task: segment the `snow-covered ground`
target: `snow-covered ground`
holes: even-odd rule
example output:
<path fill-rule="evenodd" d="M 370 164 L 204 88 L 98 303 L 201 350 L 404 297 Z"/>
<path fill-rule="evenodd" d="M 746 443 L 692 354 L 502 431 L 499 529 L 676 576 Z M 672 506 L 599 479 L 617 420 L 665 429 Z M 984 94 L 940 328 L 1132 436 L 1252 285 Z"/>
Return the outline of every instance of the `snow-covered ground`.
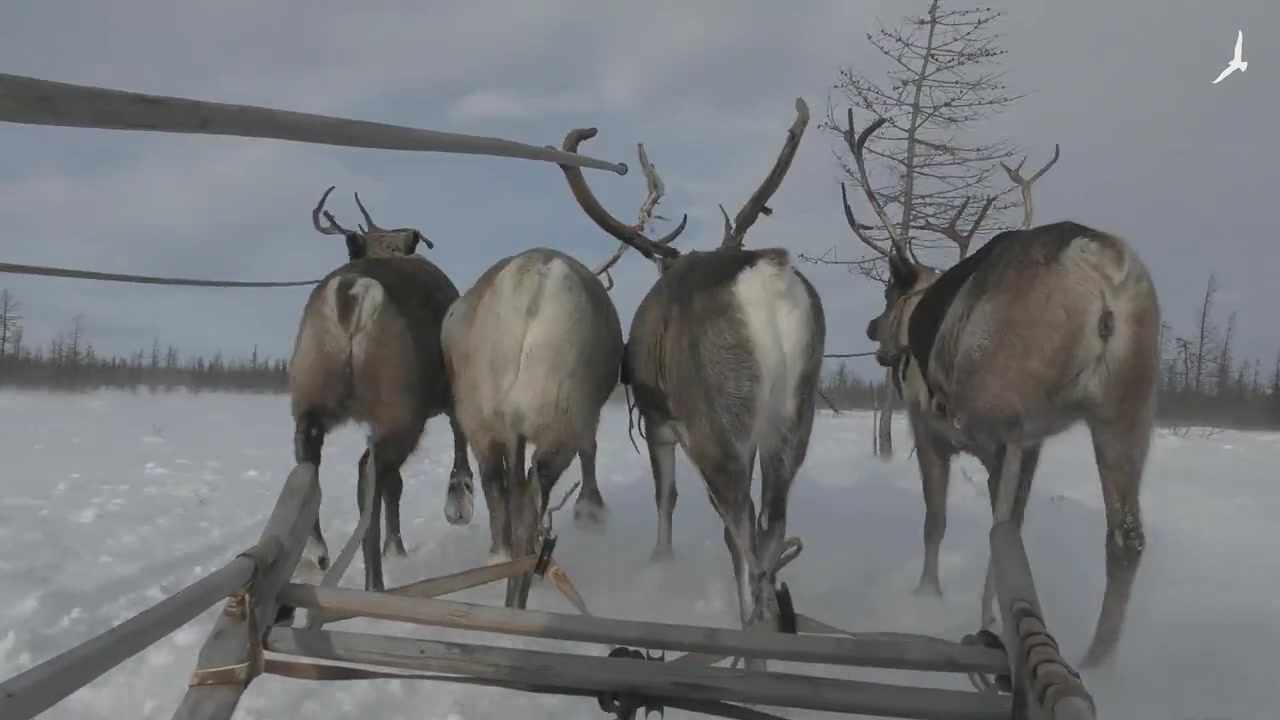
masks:
<path fill-rule="evenodd" d="M 0 678 L 8 677 L 105 630 L 213 570 L 254 541 L 292 463 L 292 429 L 284 396 L 101 393 L 65 396 L 5 390 L 0 399 Z M 1274 720 L 1279 703 L 1280 601 L 1279 524 L 1273 519 L 1280 505 L 1280 434 L 1192 431 L 1184 437 L 1158 431 L 1142 495 L 1148 542 L 1120 649 L 1111 667 L 1084 674 L 1106 717 L 1161 720 Z M 913 631 L 956 639 L 975 629 L 990 519 L 982 471 L 970 457 L 955 464 L 942 562 L 943 601 L 912 596 L 921 563 L 923 506 L 908 431 L 898 423 L 895 459 L 885 464 L 870 455 L 869 414 L 823 412 L 792 496 L 789 528 L 807 544 L 801 557 L 784 571 L 799 610 L 849 629 Z M 623 409 L 611 405 L 602 423 L 599 466 L 601 488 L 612 513 L 604 535 L 591 537 L 573 529 L 568 508 L 559 519 L 558 556 L 596 614 L 733 627 L 738 617 L 721 527 L 690 464 L 679 458 L 674 562 L 662 567 L 648 563 L 657 522 L 647 461 L 630 446 Z M 1092 631 L 1103 588 L 1103 516 L 1088 435 L 1079 427 L 1047 445 L 1029 507 L 1025 538 L 1045 612 L 1069 660 L 1078 660 Z M 319 684 L 267 676 L 252 683 L 236 718 L 582 718 L 603 717 L 593 701 L 534 696 L 499 690 L 396 680 Z M 442 511 L 451 442 L 446 423 L 437 419 L 405 471 L 404 534 L 410 558 L 388 560 L 388 583 L 397 584 L 475 566 L 484 562 L 489 541 L 482 498 L 470 527 L 447 526 Z M 168 718 L 179 701 L 214 609 L 72 696 L 42 717 L 61 719 Z M 324 452 L 322 526 L 335 554 L 355 524 L 354 464 L 362 449 L 362 431 L 350 426 L 330 436 Z M 964 677 L 846 669 L 829 673 L 885 681 L 968 688 Z M 451 637 L 440 631 L 356 620 L 335 627 Z M 550 587 L 535 587 L 529 607 L 571 611 Z M 455 596 L 470 601 L 501 604 L 501 584 Z M 357 586 L 361 576 L 358 555 L 343 584 Z M 561 482 L 564 489 L 579 476 L 576 463 Z M 497 636 L 469 635 L 476 642 L 497 642 Z"/>

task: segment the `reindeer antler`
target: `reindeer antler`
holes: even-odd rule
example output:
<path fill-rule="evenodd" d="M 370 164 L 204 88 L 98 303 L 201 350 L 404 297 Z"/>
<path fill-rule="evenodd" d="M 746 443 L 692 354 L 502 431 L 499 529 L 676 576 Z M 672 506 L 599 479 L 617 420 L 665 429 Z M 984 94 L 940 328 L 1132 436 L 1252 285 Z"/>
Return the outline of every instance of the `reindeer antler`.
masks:
<path fill-rule="evenodd" d="M 339 225 L 332 214 L 323 209 L 329 195 L 334 190 L 336 186 L 330 186 L 323 194 L 319 202 L 312 212 L 313 225 L 320 233 L 328 235 L 353 235 L 358 233 L 356 233 Z M 326 227 L 321 225 L 320 221 L 321 213 L 328 222 L 330 226 Z"/>
<path fill-rule="evenodd" d="M 858 222 L 849 203 L 845 183 L 840 183 L 842 202 L 847 223 L 858 239 L 874 251 L 886 258 L 891 257 L 891 253 L 880 246 L 865 233 L 874 227 Z"/>
<path fill-rule="evenodd" d="M 665 237 L 655 241 L 644 235 L 641 228 L 623 223 L 604 209 L 589 187 L 580 168 L 564 165 L 559 165 L 569 185 L 574 198 L 587 215 L 603 230 L 625 244 L 634 248 L 648 259 L 653 260 L 658 257 L 673 258 L 679 256 L 679 251 L 669 246 L 685 229 L 687 222 L 687 213 L 683 216 L 677 227 Z M 597 128 L 579 128 L 571 131 L 566 135 L 562 148 L 566 152 L 575 152 L 582 141 L 594 137 L 597 133 Z M 648 162 L 645 156 L 641 164 Z"/>
<path fill-rule="evenodd" d="M 1025 155 L 1016 168 L 1011 168 L 1002 161 L 1000 163 L 1001 167 L 1005 170 L 1011 181 L 1020 188 L 1024 207 L 1024 218 L 1022 229 L 1028 229 L 1032 226 L 1033 210 L 1031 187 L 1039 179 L 1057 162 L 1060 156 L 1060 146 L 1056 142 L 1053 157 L 1029 179 L 1025 179 L 1019 174 L 1026 159 Z"/>
<path fill-rule="evenodd" d="M 643 233 L 654 217 L 655 208 L 665 193 L 665 187 L 653 164 L 649 159 L 643 143 L 638 143 L 638 153 L 640 165 L 645 178 L 648 191 L 646 198 L 639 211 L 637 222 L 629 228 L 632 232 Z M 618 248 L 601 264 L 593 272 L 598 275 L 603 275 L 606 289 L 611 290 L 613 286 L 613 281 L 609 271 L 632 246 L 624 242 L 620 242 Z M 680 232 L 674 232 L 656 241 L 657 245 L 669 245 L 679 236 Z M 682 220 L 681 229 L 686 221 Z"/>
<path fill-rule="evenodd" d="M 854 158 L 863 191 L 889 236 L 894 249 L 902 259 L 908 260 L 917 265 L 921 264 L 910 247 L 894 228 L 871 186 L 866 168 L 864 152 L 865 144 L 872 134 L 889 121 L 887 118 L 878 118 L 860 133 L 855 135 L 852 107 L 847 112 L 847 127 L 842 131 L 842 135 Z M 881 254 L 889 258 L 889 254 L 864 235 L 862 231 L 871 228 L 857 222 L 847 199 L 847 194 L 842 183 L 842 194 L 847 221 L 860 240 L 877 250 Z"/>
<path fill-rule="evenodd" d="M 355 192 L 354 195 L 356 203 L 365 220 L 369 232 L 378 231 L 383 231 L 372 219 L 369 213 L 363 205 L 359 197 L 358 192 Z"/>
<path fill-rule="evenodd" d="M 996 200 L 996 196 L 988 196 L 978 214 L 967 233 L 962 233 L 958 228 L 958 224 L 969 204 L 972 198 L 966 198 L 947 225 L 941 226 L 931 222 L 925 222 L 920 225 L 919 229 L 939 234 L 947 238 L 957 246 L 960 260 L 962 260 L 967 256 L 972 239 L 976 234 L 986 216 Z"/>
<path fill-rule="evenodd" d="M 808 106 L 802 98 L 796 98 L 795 103 L 797 117 L 787 132 L 787 136 L 782 149 L 772 169 L 758 188 L 748 199 L 732 222 L 722 204 L 720 208 L 725 224 L 722 248 L 733 248 L 742 246 L 746 233 L 758 218 L 760 214 L 771 215 L 772 211 L 766 204 L 780 186 L 791 165 L 810 117 Z"/>

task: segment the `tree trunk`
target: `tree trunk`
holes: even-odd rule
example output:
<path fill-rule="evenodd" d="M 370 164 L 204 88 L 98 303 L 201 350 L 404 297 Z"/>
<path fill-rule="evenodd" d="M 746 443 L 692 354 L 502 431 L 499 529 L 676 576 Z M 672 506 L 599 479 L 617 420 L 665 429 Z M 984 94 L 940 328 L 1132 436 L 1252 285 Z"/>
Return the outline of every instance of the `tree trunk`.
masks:
<path fill-rule="evenodd" d="M 880 405 L 881 410 L 879 415 L 877 431 L 878 439 L 876 446 L 878 457 L 887 460 L 893 457 L 891 425 L 892 421 L 894 402 L 892 379 L 893 369 L 886 369 L 885 381 L 883 385 L 884 393 L 883 401 Z"/>

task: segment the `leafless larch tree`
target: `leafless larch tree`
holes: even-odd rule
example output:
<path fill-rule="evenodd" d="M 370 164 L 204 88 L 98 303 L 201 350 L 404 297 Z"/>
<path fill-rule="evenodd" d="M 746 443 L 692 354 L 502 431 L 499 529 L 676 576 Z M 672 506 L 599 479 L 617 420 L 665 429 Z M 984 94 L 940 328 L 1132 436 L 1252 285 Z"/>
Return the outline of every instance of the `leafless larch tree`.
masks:
<path fill-rule="evenodd" d="M 924 15 L 906 19 L 898 29 L 866 34 L 867 39 L 891 65 L 881 82 L 846 67 L 835 86 L 844 101 L 831 103 L 823 129 L 842 134 L 837 105 L 843 104 L 870 115 L 861 124 L 884 118 L 883 130 L 867 146 L 865 155 L 875 163 L 883 180 L 871 180 L 873 191 L 916 257 L 924 259 L 954 247 L 963 259 L 975 235 L 1008 228 L 1000 221 L 1004 211 L 1020 205 L 1000 176 L 997 163 L 1018 153 L 1015 145 L 1006 139 L 970 143 L 960 138 L 975 123 L 1015 102 L 1022 96 L 1009 94 L 994 63 L 1007 52 L 1000 49 L 994 26 L 1003 13 L 988 8 L 948 9 L 931 0 Z M 878 226 L 860 225 L 854 227 L 860 238 L 882 251 L 857 254 L 837 245 L 819 257 L 800 256 L 807 261 L 844 266 L 883 285 L 886 281 L 882 250 L 890 247 L 886 232 Z M 887 375 L 876 452 L 885 457 L 892 455 L 891 426 L 893 402 Z M 862 182 L 842 143 L 837 151 L 845 181 L 862 190 Z"/>

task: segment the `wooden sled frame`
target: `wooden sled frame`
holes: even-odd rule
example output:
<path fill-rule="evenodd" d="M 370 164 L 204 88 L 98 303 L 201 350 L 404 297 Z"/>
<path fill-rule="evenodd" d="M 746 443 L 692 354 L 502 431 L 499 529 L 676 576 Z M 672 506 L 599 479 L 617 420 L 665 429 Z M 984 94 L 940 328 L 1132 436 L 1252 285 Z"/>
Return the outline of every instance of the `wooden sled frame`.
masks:
<path fill-rule="evenodd" d="M 257 545 L 213 573 L 98 636 L 0 683 L 0 718 L 29 720 L 225 599 L 224 606 L 201 649 L 187 692 L 173 716 L 177 720 L 229 720 L 249 682 L 263 673 L 308 680 L 423 679 L 598 699 L 601 709 L 621 719 L 668 707 L 741 720 L 777 720 L 778 716 L 743 704 L 891 717 L 942 720 L 1095 720 L 1094 702 L 1046 629 L 1018 530 L 1010 523 L 998 523 L 989 534 L 1004 630 L 1003 647 L 986 647 L 914 635 L 849 633 L 797 614 L 797 635 L 602 618 L 591 614 L 545 546 L 540 554 L 376 592 L 289 582 L 319 509 L 320 488 L 316 466 L 301 463 L 289 475 Z M 790 662 L 999 676 L 1000 680 L 979 692 L 866 682 L 771 671 L 759 672 L 713 666 L 727 657 L 759 657 Z M 323 625 L 355 616 L 484 633 L 611 646 L 606 656 L 328 630 Z M 577 607 L 581 615 L 492 607 L 439 599 L 443 595 L 539 569 Z M 308 610 L 308 628 L 275 624 L 282 606 Z M 670 660 L 649 650 L 686 652 Z"/>

